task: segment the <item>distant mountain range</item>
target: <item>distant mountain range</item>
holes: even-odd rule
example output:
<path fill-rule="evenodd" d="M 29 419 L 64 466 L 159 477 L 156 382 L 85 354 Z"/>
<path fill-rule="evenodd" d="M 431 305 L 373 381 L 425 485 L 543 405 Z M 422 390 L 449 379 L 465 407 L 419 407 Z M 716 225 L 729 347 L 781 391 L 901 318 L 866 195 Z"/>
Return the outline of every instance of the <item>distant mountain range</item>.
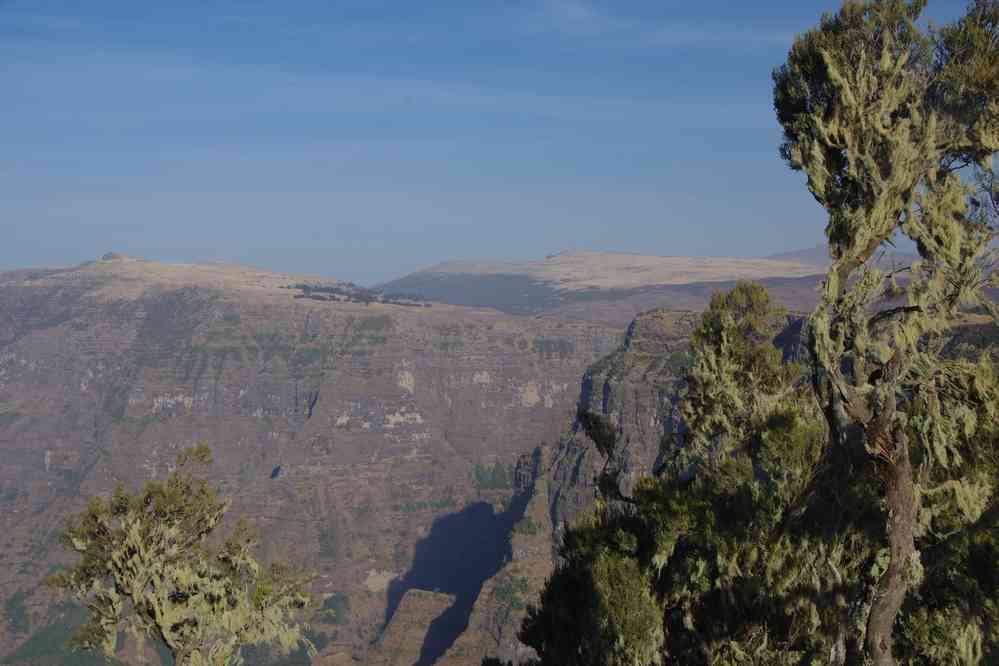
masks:
<path fill-rule="evenodd" d="M 717 257 L 658 256 L 616 252 L 568 251 L 550 255 L 539 261 L 507 262 L 478 262 L 456 261 L 442 263 L 412 274 L 481 275 L 520 275 L 568 291 L 600 289 L 629 289 L 659 285 L 669 285 L 741 279 L 759 279 L 773 277 L 799 277 L 816 273 L 814 263 L 792 259 L 782 260 L 772 258 L 756 259 Z M 393 284 L 410 276 L 388 283 Z"/>
<path fill-rule="evenodd" d="M 485 654 L 516 657 L 518 622 L 554 565 L 551 548 L 561 524 L 588 507 L 601 460 L 572 426 L 579 403 L 620 419 L 629 469 L 639 474 L 653 463 L 674 403 L 669 399 L 689 360 L 687 340 L 710 296 L 742 279 L 760 280 L 788 308 L 806 313 L 816 301 L 822 268 L 801 260 L 658 257 L 618 253 L 566 252 L 533 262 L 501 263 L 448 262 L 369 290 L 344 281 L 221 264 L 166 264 L 113 253 L 76 267 L 0 271 L 0 627 L 0 662 L 60 665 L 83 663 L 77 655 L 61 650 L 74 618 L 39 582 L 67 557 L 55 537 L 87 496 L 166 475 L 179 448 L 207 439 L 215 455 L 209 473 L 233 500 L 233 515 L 249 517 L 261 529 L 263 559 L 282 558 L 317 574 L 312 590 L 323 607 L 311 620 L 322 663 L 478 665 Z M 979 314 L 980 321 L 962 333 L 969 344 L 996 333 Z M 247 658 L 249 666 L 275 666 L 279 662 Z"/>
<path fill-rule="evenodd" d="M 736 280 L 753 279 L 768 285 L 787 306 L 796 309 L 809 309 L 815 301 L 815 288 L 823 269 L 804 261 L 713 257 L 667 257 L 625 253 L 574 251 L 549 255 L 543 260 L 519 262 L 476 262 L 458 261 L 442 263 L 383 284 L 378 287 L 387 292 L 414 294 L 431 301 L 471 307 L 488 307 L 514 314 L 550 313 L 623 326 L 639 312 L 658 307 L 680 310 L 698 310 L 704 307 L 714 291 L 729 288 Z"/>
<path fill-rule="evenodd" d="M 819 245 L 811 248 L 797 250 L 772 254 L 765 257 L 769 260 L 780 261 L 787 261 L 820 267 L 826 267 L 830 262 L 827 245 Z"/>

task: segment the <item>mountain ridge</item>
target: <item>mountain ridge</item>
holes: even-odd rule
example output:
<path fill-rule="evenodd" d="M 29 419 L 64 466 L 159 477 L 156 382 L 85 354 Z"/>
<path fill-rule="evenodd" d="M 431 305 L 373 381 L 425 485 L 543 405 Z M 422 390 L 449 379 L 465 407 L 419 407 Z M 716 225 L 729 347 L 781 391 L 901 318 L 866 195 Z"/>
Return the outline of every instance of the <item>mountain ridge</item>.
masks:
<path fill-rule="evenodd" d="M 461 260 L 445 261 L 379 285 L 383 287 L 405 280 L 411 276 L 425 274 L 521 275 L 571 291 L 590 289 L 619 289 L 700 282 L 771 277 L 800 277 L 815 273 L 815 267 L 807 263 L 753 258 L 675 256 L 660 256 L 621 252 L 605 252 L 577 250 L 550 254 L 541 260 L 517 261 L 471 261 Z"/>

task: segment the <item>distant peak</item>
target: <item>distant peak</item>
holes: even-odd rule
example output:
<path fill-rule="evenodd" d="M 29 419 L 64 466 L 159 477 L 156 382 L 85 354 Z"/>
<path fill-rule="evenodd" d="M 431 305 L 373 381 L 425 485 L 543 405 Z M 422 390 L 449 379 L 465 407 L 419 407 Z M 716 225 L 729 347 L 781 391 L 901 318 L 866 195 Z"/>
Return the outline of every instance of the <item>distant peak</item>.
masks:
<path fill-rule="evenodd" d="M 133 260 L 134 258 L 128 255 L 121 253 L 112 251 L 106 253 L 101 257 L 101 261 L 120 261 Z"/>
<path fill-rule="evenodd" d="M 573 254 L 575 250 L 569 249 L 563 249 L 558 251 L 551 253 L 545 255 L 545 260 L 549 260 L 564 256 Z"/>

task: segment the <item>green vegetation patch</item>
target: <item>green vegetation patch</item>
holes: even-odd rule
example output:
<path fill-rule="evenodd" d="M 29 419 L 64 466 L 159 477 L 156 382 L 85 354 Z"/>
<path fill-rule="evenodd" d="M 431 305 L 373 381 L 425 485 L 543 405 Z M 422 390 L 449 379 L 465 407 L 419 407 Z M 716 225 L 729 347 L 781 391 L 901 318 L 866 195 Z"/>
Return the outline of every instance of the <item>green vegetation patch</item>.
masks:
<path fill-rule="evenodd" d="M 11 425 L 19 419 L 22 415 L 15 409 L 13 405 L 4 405 L 0 404 L 0 428 Z"/>
<path fill-rule="evenodd" d="M 319 545 L 319 554 L 320 558 L 328 560 L 336 560 L 340 553 L 341 539 L 338 530 L 335 525 L 327 524 L 322 527 L 318 537 Z"/>
<path fill-rule="evenodd" d="M 513 465 L 507 465 L 497 462 L 490 466 L 477 464 L 473 472 L 475 487 L 481 490 L 489 490 L 508 489 L 512 488 L 514 479 L 514 469 Z"/>
<path fill-rule="evenodd" d="M 322 606 L 317 613 L 316 620 L 321 623 L 339 625 L 345 624 L 349 621 L 350 605 L 349 596 L 343 592 L 336 592 L 325 600 Z"/>
<path fill-rule="evenodd" d="M 310 666 L 313 662 L 304 647 L 300 647 L 286 655 L 282 655 L 272 648 L 261 646 L 251 646 L 241 649 L 243 663 L 247 666 Z M 336 632 L 329 633 L 312 630 L 306 630 L 304 634 L 320 652 L 336 638 Z"/>
<path fill-rule="evenodd" d="M 666 366 L 674 376 L 681 377 L 685 376 L 692 367 L 694 360 L 694 356 L 692 352 L 688 350 L 678 350 L 670 352 L 666 357 L 665 362 Z"/>
<path fill-rule="evenodd" d="M 437 500 L 409 502 L 405 502 L 397 506 L 397 510 L 403 513 L 414 513 L 427 510 L 442 510 L 454 508 L 458 505 L 454 497 L 447 496 Z"/>
<path fill-rule="evenodd" d="M 357 325 L 357 330 L 360 333 L 387 332 L 394 329 L 394 320 L 388 315 L 383 314 L 362 319 Z"/>
<path fill-rule="evenodd" d="M 98 654 L 73 650 L 66 646 L 78 627 L 85 621 L 85 611 L 80 607 L 69 604 L 62 604 L 55 609 L 58 617 L 54 622 L 38 630 L 14 652 L 0 660 L 1 664 L 12 664 L 36 666 L 121 666 L 121 661 L 109 660 Z"/>
<path fill-rule="evenodd" d="M 28 615 L 24 602 L 28 595 L 23 590 L 19 590 L 4 602 L 4 617 L 7 628 L 11 633 L 18 635 L 25 633 L 29 630 L 30 626 Z"/>
<path fill-rule="evenodd" d="M 264 363 L 267 363 L 277 356 L 284 358 L 288 358 L 291 353 L 294 346 L 290 338 L 279 331 L 275 330 L 269 331 L 258 331 L 253 335 L 253 339 Z"/>
<path fill-rule="evenodd" d="M 540 533 L 541 529 L 537 522 L 533 520 L 530 516 L 526 516 L 516 523 L 512 529 L 515 534 L 527 536 L 534 536 Z"/>
<path fill-rule="evenodd" d="M 88 470 L 75 467 L 71 467 L 58 470 L 61 476 L 62 484 L 60 488 L 60 493 L 67 497 L 75 497 L 79 495 L 82 482 L 85 477 Z"/>
<path fill-rule="evenodd" d="M 562 338 L 552 338 L 540 337 L 534 339 L 532 345 L 532 351 L 546 358 L 558 358 L 563 359 L 571 357 L 575 352 L 576 348 L 575 343 L 570 340 Z"/>
<path fill-rule="evenodd" d="M 530 590 L 528 582 L 525 578 L 511 575 L 504 575 L 498 582 L 494 592 L 494 597 L 497 602 L 509 609 L 516 610 L 521 610 L 526 608 L 526 596 Z"/>
<path fill-rule="evenodd" d="M 447 353 L 459 351 L 464 347 L 464 343 L 461 326 L 455 325 L 446 325 L 438 328 L 439 339 L 434 344 L 434 348 L 440 351 Z"/>
<path fill-rule="evenodd" d="M 205 320 L 217 300 L 216 292 L 190 287 L 143 298 L 142 305 L 145 313 L 136 343 L 138 353 L 137 364 L 142 367 L 161 367 L 167 359 L 175 358 L 192 345 L 195 332 Z"/>

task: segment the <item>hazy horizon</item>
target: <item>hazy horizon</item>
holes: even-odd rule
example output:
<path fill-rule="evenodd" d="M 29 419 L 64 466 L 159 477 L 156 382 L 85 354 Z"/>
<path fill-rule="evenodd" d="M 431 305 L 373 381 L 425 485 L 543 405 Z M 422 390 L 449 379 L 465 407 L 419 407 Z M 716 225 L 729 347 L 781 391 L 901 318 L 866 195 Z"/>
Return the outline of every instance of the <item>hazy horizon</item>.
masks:
<path fill-rule="evenodd" d="M 557 255 L 568 253 L 587 252 L 613 255 L 617 254 L 632 255 L 639 257 L 656 257 L 664 259 L 682 258 L 703 259 L 760 259 L 814 265 L 816 256 L 826 250 L 824 245 L 755 257 L 742 257 L 723 255 L 656 255 L 634 251 L 570 248 L 547 253 L 539 256 L 526 256 L 515 258 L 500 257 L 481 260 L 469 260 L 463 257 L 445 258 L 430 264 L 418 265 L 404 273 L 392 274 L 376 282 L 356 282 L 357 286 L 371 287 L 415 273 L 449 265 L 470 263 L 485 267 L 506 264 L 513 266 L 543 262 Z M 220 260 L 189 260 L 165 258 L 154 258 L 121 252 L 112 249 L 100 255 L 67 264 L 57 263 L 42 263 L 18 265 L 0 265 L 0 273 L 19 270 L 44 270 L 70 268 L 106 259 L 107 255 L 115 255 L 119 258 L 132 260 L 149 261 L 170 265 L 234 266 L 295 275 L 312 275 L 348 281 L 341 276 L 300 269 L 285 269 L 258 263 Z"/>
<path fill-rule="evenodd" d="M 116 1 L 79 7 L 65 1 L 0 1 L 0 81 L 10 98 L 0 111 L 3 234 L 0 268 L 76 264 L 114 251 L 161 261 L 236 263 L 373 284 L 447 260 L 524 261 L 566 249 L 634 252 L 653 255 L 756 257 L 813 247 L 821 241 L 824 216 L 805 188 L 803 176 L 789 171 L 777 155 L 780 133 L 771 105 L 770 71 L 783 62 L 793 38 L 840 2 L 775 2 L 735 6 L 719 1 L 671 6 L 649 0 L 621 3 L 580 0 L 516 0 L 482 3 L 305 2 L 275 10 L 273 3 L 225 1 L 208 8 L 188 1 L 156 7 Z M 964 1 L 930 1 L 929 15 L 938 22 L 959 14 Z"/>

